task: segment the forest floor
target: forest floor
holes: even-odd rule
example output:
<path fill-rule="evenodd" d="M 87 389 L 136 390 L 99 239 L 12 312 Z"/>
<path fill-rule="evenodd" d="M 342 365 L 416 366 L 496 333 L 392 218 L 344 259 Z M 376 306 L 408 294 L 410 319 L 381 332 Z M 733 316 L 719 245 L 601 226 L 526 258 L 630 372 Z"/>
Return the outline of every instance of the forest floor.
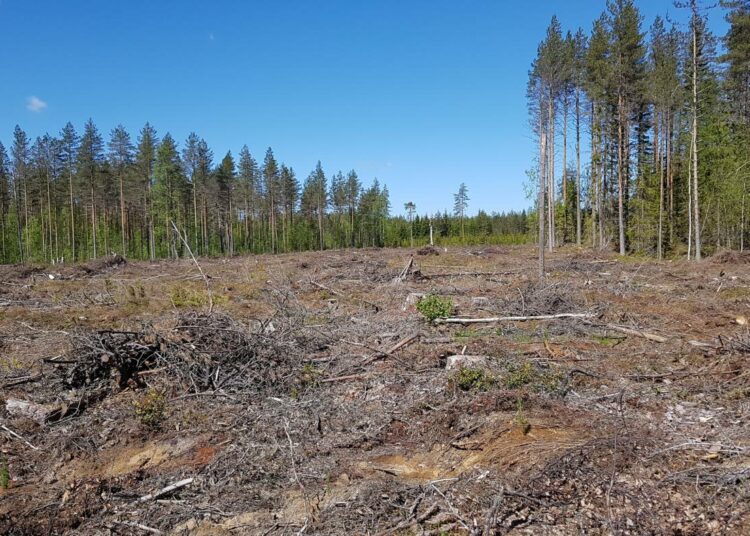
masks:
<path fill-rule="evenodd" d="M 211 286 L 212 310 L 204 279 L 191 261 L 125 262 L 113 258 L 76 266 L 0 267 L 0 534 L 344 535 L 479 534 L 750 534 L 750 256 L 728 253 L 697 263 L 626 258 L 570 248 L 548 255 L 548 277 L 538 282 L 534 248 L 473 247 L 414 255 L 414 268 L 397 281 L 414 250 L 359 250 L 199 260 Z M 466 318 L 582 314 L 589 316 L 470 324 L 428 323 L 414 307 L 420 293 L 452 298 L 455 316 Z"/>

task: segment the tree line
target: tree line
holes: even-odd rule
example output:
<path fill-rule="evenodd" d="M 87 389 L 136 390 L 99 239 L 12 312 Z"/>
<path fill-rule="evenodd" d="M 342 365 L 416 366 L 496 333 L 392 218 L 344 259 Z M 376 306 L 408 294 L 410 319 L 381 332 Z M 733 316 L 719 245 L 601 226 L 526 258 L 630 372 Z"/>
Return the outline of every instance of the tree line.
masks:
<path fill-rule="evenodd" d="M 658 16 L 644 32 L 642 15 L 632 0 L 608 0 L 606 8 L 587 33 L 582 29 L 564 32 L 557 18 L 553 18 L 530 69 L 527 93 L 530 118 L 538 149 L 535 167 L 529 172 L 538 195 L 536 215 L 541 246 L 551 249 L 562 243 L 588 244 L 597 248 L 615 247 L 620 253 L 645 253 L 660 257 L 679 254 L 698 259 L 708 251 L 723 248 L 744 249 L 747 236 L 746 214 L 747 187 L 750 176 L 750 0 L 725 0 L 720 3 L 730 29 L 721 39 L 711 33 L 707 23 L 708 12 L 695 0 L 675 5 L 689 12 L 689 23 L 684 27 Z"/>
<path fill-rule="evenodd" d="M 467 241 L 480 242 L 493 235 L 514 234 L 510 241 L 521 241 L 526 232 L 515 213 L 506 215 L 481 213 L 469 219 L 445 213 L 408 219 L 390 214 L 389 189 L 375 178 L 369 186 L 363 184 L 355 170 L 326 176 L 320 161 L 302 182 L 292 168 L 280 162 L 269 147 L 260 163 L 244 145 L 235 158 L 230 151 L 217 162 L 206 141 L 192 132 L 180 147 L 169 133 L 160 138 L 153 126 L 147 123 L 134 140 L 123 126 L 114 127 L 106 141 L 92 120 L 87 121 L 80 133 L 68 122 L 56 137 L 46 134 L 33 140 L 17 125 L 9 152 L 0 143 L 0 261 L 4 263 L 32 261 L 79 261 L 116 252 L 131 258 L 150 259 L 185 256 L 187 246 L 196 255 L 231 255 L 237 253 L 272 253 L 331 248 L 406 245 L 415 238 L 424 244 L 430 233 L 424 222 L 434 223 L 436 238 L 453 244 L 466 227 L 471 231 Z"/>

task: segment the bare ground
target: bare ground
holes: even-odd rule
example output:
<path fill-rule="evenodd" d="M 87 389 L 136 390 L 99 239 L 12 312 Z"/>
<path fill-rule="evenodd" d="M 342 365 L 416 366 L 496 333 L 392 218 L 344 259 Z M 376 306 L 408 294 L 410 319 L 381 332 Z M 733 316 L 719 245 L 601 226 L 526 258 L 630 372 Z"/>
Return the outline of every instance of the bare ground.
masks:
<path fill-rule="evenodd" d="M 125 263 L 113 259 L 72 267 L 0 267 L 0 425 L 0 485 L 0 534 L 173 534 L 178 535 L 385 534 L 750 534 L 750 331 L 750 264 L 746 255 L 723 254 L 702 263 L 656 262 L 569 249 L 550 255 L 548 279 L 537 282 L 533 249 L 488 247 L 420 252 L 408 277 L 394 283 L 412 254 L 407 250 L 365 250 L 200 260 L 210 278 L 214 307 L 210 313 L 205 284 L 191 262 Z M 472 318 L 587 313 L 592 317 L 463 325 L 427 323 L 414 308 L 412 292 L 452 297 L 456 316 Z M 448 355 L 484 356 L 469 370 L 445 370 Z M 162 494 L 156 493 L 175 482 L 183 484 Z"/>

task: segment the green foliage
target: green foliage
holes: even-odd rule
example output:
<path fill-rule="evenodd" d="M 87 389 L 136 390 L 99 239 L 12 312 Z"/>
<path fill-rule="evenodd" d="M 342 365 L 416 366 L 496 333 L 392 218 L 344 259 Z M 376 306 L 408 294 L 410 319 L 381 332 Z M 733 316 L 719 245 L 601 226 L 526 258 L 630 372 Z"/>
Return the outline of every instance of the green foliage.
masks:
<path fill-rule="evenodd" d="M 442 297 L 432 294 L 430 294 L 420 299 L 416 306 L 417 310 L 429 321 L 433 321 L 440 318 L 445 318 L 450 316 L 453 310 L 453 303 L 451 298 L 447 297 Z"/>
<path fill-rule="evenodd" d="M 4 458 L 0 458 L 0 489 L 7 489 L 10 484 L 10 475 L 8 466 L 7 462 Z"/>
<path fill-rule="evenodd" d="M 209 301 L 207 291 L 203 289 L 194 289 L 180 285 L 171 288 L 169 292 L 169 297 L 175 308 L 192 307 L 196 308 L 208 305 Z M 227 296 L 220 294 L 213 294 L 212 297 L 214 305 L 219 305 L 228 301 Z"/>
<path fill-rule="evenodd" d="M 167 418 L 167 401 L 165 392 L 157 389 L 150 389 L 139 399 L 134 402 L 135 415 L 144 426 L 154 429 L 158 429 Z"/>
<path fill-rule="evenodd" d="M 524 435 L 530 431 L 531 427 L 527 417 L 524 410 L 523 400 L 519 398 L 516 404 L 516 413 L 514 417 L 514 424 L 521 430 Z"/>
<path fill-rule="evenodd" d="M 504 378 L 504 384 L 509 389 L 517 389 L 527 387 L 535 391 L 550 392 L 556 392 L 560 387 L 562 379 L 559 374 L 552 371 L 541 370 L 536 367 L 530 362 L 526 362 L 519 366 L 510 366 Z"/>
<path fill-rule="evenodd" d="M 623 342 L 626 338 L 619 337 L 615 337 L 601 336 L 595 335 L 591 337 L 594 341 L 600 345 L 608 347 L 614 347 L 618 345 Z"/>
<path fill-rule="evenodd" d="M 322 374 L 313 363 L 309 362 L 304 364 L 301 374 L 301 381 L 303 386 L 313 386 L 317 383 L 317 378 Z"/>
<path fill-rule="evenodd" d="M 461 367 L 456 373 L 453 378 L 454 384 L 460 389 L 464 391 L 473 391 L 471 390 L 486 391 L 496 383 L 494 376 L 479 368 L 475 368 Z"/>

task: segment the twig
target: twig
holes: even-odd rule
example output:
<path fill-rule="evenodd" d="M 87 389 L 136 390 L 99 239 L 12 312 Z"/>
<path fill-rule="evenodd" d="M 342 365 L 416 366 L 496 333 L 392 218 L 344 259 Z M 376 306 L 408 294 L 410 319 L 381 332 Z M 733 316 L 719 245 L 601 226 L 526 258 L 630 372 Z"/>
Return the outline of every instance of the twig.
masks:
<path fill-rule="evenodd" d="M 24 438 L 6 426 L 0 424 L 0 428 L 1 428 L 6 431 L 14 437 L 22 441 L 27 445 L 34 450 L 41 450 L 37 447 L 32 444 Z"/>
<path fill-rule="evenodd" d="M 191 477 L 192 478 L 185 479 L 170 485 L 154 493 L 146 495 L 141 497 L 135 502 L 138 503 L 146 502 L 151 500 L 156 499 L 183 487 L 190 485 L 195 479 Z"/>
<path fill-rule="evenodd" d="M 203 271 L 200 265 L 196 259 L 187 241 L 182 235 L 176 226 L 173 220 L 169 220 L 175 232 L 180 238 L 190 255 L 193 261 L 200 273 L 205 283 L 207 290 L 209 305 L 209 314 L 211 314 L 213 309 L 213 298 L 209 280 Z"/>
<path fill-rule="evenodd" d="M 452 318 L 436 319 L 434 323 L 452 323 L 461 324 L 484 323 L 491 323 L 511 321 L 522 321 L 547 320 L 569 318 L 591 318 L 597 316 L 592 313 L 563 313 L 561 314 L 549 315 L 527 316 L 487 317 L 489 318 Z"/>
<path fill-rule="evenodd" d="M 163 532 L 157 529 L 140 524 L 135 522 L 121 521 L 114 521 L 113 524 L 121 525 L 129 527 L 137 528 L 143 531 L 162 536 Z"/>

